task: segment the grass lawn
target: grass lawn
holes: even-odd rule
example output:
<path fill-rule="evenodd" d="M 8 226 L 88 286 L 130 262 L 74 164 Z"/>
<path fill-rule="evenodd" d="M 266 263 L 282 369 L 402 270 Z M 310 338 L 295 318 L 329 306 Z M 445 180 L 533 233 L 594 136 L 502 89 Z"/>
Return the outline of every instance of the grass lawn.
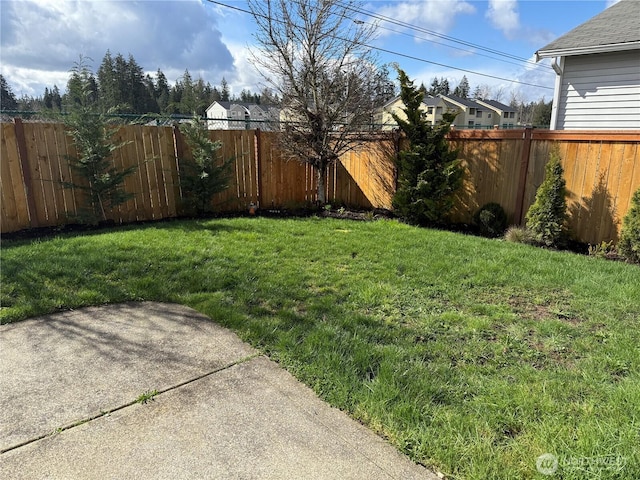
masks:
<path fill-rule="evenodd" d="M 60 309 L 131 300 L 169 301 L 189 305 L 231 329 L 292 372 L 327 401 L 369 426 L 415 460 L 457 479 L 592 478 L 640 479 L 640 267 L 447 232 L 413 228 L 393 221 L 359 222 L 331 219 L 287 219 L 245 218 L 174 222 L 29 241 L 3 241 L 1 253 L 1 322 L 10 322 Z M 546 477 L 536 471 L 536 459 L 547 452 L 557 456 L 559 464 L 555 477 Z"/>

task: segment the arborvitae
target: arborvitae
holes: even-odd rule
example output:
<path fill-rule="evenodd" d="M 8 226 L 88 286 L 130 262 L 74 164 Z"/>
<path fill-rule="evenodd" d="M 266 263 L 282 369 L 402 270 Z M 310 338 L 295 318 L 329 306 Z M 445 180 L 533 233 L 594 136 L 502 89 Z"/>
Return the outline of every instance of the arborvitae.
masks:
<path fill-rule="evenodd" d="M 535 201 L 526 214 L 526 225 L 534 236 L 535 241 L 542 245 L 553 247 L 557 247 L 561 245 L 565 232 L 566 208 L 566 183 L 563 177 L 564 172 L 561 164 L 558 149 L 553 149 L 551 157 L 545 168 L 545 179 L 536 192 L 536 197 Z"/>

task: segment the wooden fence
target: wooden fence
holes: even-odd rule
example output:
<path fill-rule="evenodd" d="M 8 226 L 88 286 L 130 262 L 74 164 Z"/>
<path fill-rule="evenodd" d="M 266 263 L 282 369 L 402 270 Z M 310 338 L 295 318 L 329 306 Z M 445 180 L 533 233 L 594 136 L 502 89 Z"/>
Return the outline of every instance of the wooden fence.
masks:
<path fill-rule="evenodd" d="M 526 211 L 534 201 L 536 192 L 544 178 L 544 169 L 554 145 L 558 147 L 565 174 L 570 231 L 577 240 L 593 244 L 610 240 L 617 241 L 624 216 L 629 209 L 633 193 L 640 188 L 640 131 L 552 131 L 527 129 L 508 131 L 466 131 L 452 132 L 450 140 L 459 151 L 466 170 L 464 185 L 460 192 L 453 216 L 456 221 L 469 222 L 478 208 L 489 202 L 496 202 L 503 206 L 511 224 L 524 224 Z"/>
<path fill-rule="evenodd" d="M 559 146 L 567 183 L 570 226 L 577 239 L 591 243 L 617 239 L 622 219 L 629 207 L 632 193 L 640 187 L 640 132 L 556 132 L 527 130 L 453 131 L 450 140 L 462 159 L 466 174 L 453 214 L 453 221 L 468 223 L 477 209 L 488 202 L 498 202 L 503 206 L 512 224 L 521 224 L 541 182 L 552 145 Z M 6 233 L 24 229 L 60 225 L 68 222 L 82 203 L 82 192 L 62 188 L 62 182 L 78 182 L 66 159 L 75 152 L 62 124 L 49 123 L 23 123 L 18 119 L 1 125 L 0 176 L 1 209 L 0 232 Z M 285 160 L 280 152 L 278 133 L 252 130 L 210 131 L 211 138 L 222 142 L 221 156 L 235 159 L 230 188 L 214 197 L 215 208 L 228 211 L 245 211 L 252 202 L 263 209 L 298 207 L 316 202 L 316 173 L 309 165 Z M 117 167 L 137 166 L 136 172 L 125 180 L 125 188 L 135 196 L 110 214 L 110 219 L 119 223 L 175 217 L 181 214 L 177 158 L 188 158 L 191 153 L 175 127 L 125 126 L 117 132 L 117 141 L 127 142 L 112 158 Z M 328 172 L 326 197 L 330 202 L 365 208 L 391 208 L 396 176 L 393 160 L 396 144 L 392 136 L 378 135 L 359 148 L 344 155 Z"/>

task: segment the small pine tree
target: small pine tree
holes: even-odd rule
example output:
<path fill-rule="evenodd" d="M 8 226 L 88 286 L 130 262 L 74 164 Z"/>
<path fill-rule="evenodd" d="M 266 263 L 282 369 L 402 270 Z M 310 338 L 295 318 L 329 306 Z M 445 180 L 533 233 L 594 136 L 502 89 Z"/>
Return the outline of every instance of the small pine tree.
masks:
<path fill-rule="evenodd" d="M 415 87 L 404 71 L 398 69 L 401 88 L 401 98 L 405 106 L 403 110 L 406 116 L 406 120 L 394 114 L 393 117 L 409 141 L 409 148 L 400 152 L 397 159 L 398 177 L 398 187 L 392 203 L 398 215 L 410 223 L 421 225 L 438 224 L 442 223 L 453 206 L 453 196 L 462 183 L 463 171 L 457 158 L 457 152 L 450 149 L 446 136 L 450 129 L 450 125 L 455 117 L 449 114 L 443 115 L 443 124 L 433 127 L 426 121 L 425 114 L 421 107 L 424 94 Z"/>
<path fill-rule="evenodd" d="M 566 216 L 566 183 L 563 177 L 564 172 L 561 164 L 558 149 L 553 149 L 551 157 L 545 168 L 545 178 L 536 193 L 535 201 L 526 214 L 526 226 L 532 233 L 536 242 L 542 245 L 550 247 L 559 247 L 563 241 Z"/>
<path fill-rule="evenodd" d="M 624 219 L 620 240 L 618 247 L 621 254 L 629 261 L 635 263 L 640 263 L 640 188 L 632 196 L 631 206 Z"/>
<path fill-rule="evenodd" d="M 221 147 L 221 143 L 210 139 L 208 130 L 205 121 L 201 121 L 198 117 L 194 117 L 189 123 L 180 124 L 180 132 L 184 135 L 185 140 L 191 151 L 192 159 L 179 158 L 180 185 L 182 192 L 183 202 L 186 209 L 197 214 L 201 214 L 211 211 L 211 202 L 213 195 L 225 190 L 228 186 L 231 165 L 233 160 L 220 161 L 217 152 Z"/>
<path fill-rule="evenodd" d="M 135 172 L 137 165 L 121 170 L 115 169 L 112 159 L 113 152 L 125 144 L 112 141 L 117 128 L 109 125 L 107 117 L 99 112 L 91 73 L 81 57 L 72 70 L 72 77 L 69 83 L 67 114 L 63 119 L 78 155 L 67 157 L 71 167 L 84 181 L 63 182 L 64 188 L 71 188 L 86 192 L 86 204 L 78 209 L 75 219 L 81 223 L 92 224 L 107 220 L 108 214 L 115 208 L 134 196 L 125 191 L 123 185 L 126 177 Z"/>

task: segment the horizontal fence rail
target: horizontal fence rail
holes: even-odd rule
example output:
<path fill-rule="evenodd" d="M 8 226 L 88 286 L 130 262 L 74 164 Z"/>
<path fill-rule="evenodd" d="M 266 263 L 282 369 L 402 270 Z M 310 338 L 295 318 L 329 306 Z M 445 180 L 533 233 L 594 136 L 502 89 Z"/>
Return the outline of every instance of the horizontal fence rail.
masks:
<path fill-rule="evenodd" d="M 464 184 L 457 196 L 452 218 L 455 222 L 470 223 L 476 211 L 486 203 L 497 202 L 504 208 L 511 224 L 521 224 L 544 177 L 544 168 L 555 145 L 559 149 L 567 184 L 570 229 L 577 240 L 592 243 L 618 239 L 623 217 L 629 209 L 632 195 L 640 186 L 640 131 L 576 132 L 523 129 L 517 130 L 451 131 L 449 140 L 458 153 L 465 171 Z M 61 123 L 15 121 L 1 123 L 0 178 L 0 233 L 71 223 L 83 201 L 82 192 L 62 187 L 63 182 L 80 183 L 67 159 L 75 153 L 73 145 Z M 210 130 L 210 138 L 221 142 L 220 156 L 234 159 L 229 189 L 214 196 L 211 206 L 220 211 L 247 211 L 251 203 L 263 209 L 295 208 L 314 204 L 317 199 L 317 173 L 310 165 L 285 158 L 279 144 L 280 132 L 241 128 Z M 114 140 L 125 145 L 114 153 L 112 160 L 116 168 L 136 167 L 135 173 L 125 179 L 125 189 L 134 196 L 108 214 L 110 220 L 121 223 L 176 217 L 182 214 L 178 164 L 181 159 L 190 159 L 190 152 L 176 125 L 121 125 Z M 398 136 L 392 132 L 371 134 L 369 139 L 345 154 L 327 172 L 325 195 L 329 202 L 367 209 L 378 208 L 391 209 L 396 185 L 395 155 L 399 146 Z"/>

